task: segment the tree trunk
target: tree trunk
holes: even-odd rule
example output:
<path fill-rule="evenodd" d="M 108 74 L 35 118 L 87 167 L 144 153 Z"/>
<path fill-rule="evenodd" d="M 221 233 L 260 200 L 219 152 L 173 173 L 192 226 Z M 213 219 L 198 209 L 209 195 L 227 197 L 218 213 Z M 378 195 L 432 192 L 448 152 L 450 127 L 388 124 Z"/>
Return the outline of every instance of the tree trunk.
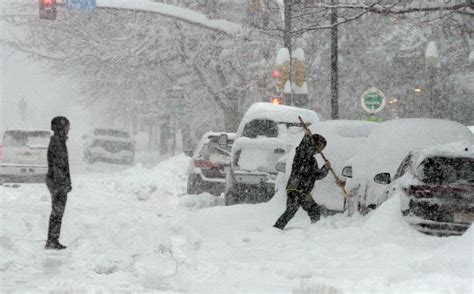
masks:
<path fill-rule="evenodd" d="M 237 101 L 232 101 L 232 106 L 227 109 L 224 110 L 224 130 L 227 132 L 236 132 L 242 116 L 241 113 L 238 108 L 238 104 Z"/>
<path fill-rule="evenodd" d="M 338 98 L 338 28 L 336 24 L 337 22 L 337 9 L 332 7 L 331 12 L 331 25 L 332 23 L 331 32 L 331 119 L 339 119 Z"/>

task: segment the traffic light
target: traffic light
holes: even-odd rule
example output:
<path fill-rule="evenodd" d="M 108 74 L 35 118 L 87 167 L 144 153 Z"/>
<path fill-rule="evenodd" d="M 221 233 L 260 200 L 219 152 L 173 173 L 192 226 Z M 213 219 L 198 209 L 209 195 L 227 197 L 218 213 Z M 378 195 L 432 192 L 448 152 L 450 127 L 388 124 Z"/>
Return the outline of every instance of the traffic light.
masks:
<path fill-rule="evenodd" d="M 303 50 L 301 48 L 297 48 L 292 54 L 293 65 L 294 75 L 294 81 L 297 87 L 303 87 L 304 83 L 305 83 L 304 72 L 305 55 Z"/>
<path fill-rule="evenodd" d="M 281 74 L 279 70 L 273 70 L 272 73 L 272 78 L 277 79 L 279 78 Z"/>
<path fill-rule="evenodd" d="M 44 19 L 55 20 L 57 15 L 56 8 L 56 0 L 39 0 L 39 17 L 40 19 Z"/>
<path fill-rule="evenodd" d="M 304 73 L 304 62 L 299 60 L 294 60 L 295 79 L 295 83 L 298 87 L 302 87 L 305 82 Z"/>
<path fill-rule="evenodd" d="M 278 91 L 282 91 L 284 88 L 287 81 L 289 80 L 290 76 L 290 63 L 291 62 L 287 61 L 283 63 L 278 65 L 277 64 L 277 69 L 272 72 L 272 77 L 277 81 L 276 86 L 276 87 Z"/>

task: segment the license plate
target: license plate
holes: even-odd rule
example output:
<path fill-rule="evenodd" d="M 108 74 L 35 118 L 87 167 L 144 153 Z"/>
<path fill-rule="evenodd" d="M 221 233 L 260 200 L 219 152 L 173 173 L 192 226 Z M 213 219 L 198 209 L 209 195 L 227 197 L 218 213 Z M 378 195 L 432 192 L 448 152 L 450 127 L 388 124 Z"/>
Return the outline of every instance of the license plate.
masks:
<path fill-rule="evenodd" d="M 468 223 L 474 222 L 474 213 L 454 213 L 454 220 L 455 222 Z"/>

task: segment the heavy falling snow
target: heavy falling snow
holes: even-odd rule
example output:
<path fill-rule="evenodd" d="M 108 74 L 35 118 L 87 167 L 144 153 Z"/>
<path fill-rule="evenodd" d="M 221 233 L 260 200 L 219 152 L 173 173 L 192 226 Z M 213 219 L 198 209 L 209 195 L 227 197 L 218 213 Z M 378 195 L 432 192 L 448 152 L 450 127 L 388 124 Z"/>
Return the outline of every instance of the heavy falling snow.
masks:
<path fill-rule="evenodd" d="M 0 0 L 0 293 L 198 292 L 203 293 L 474 293 L 474 94 L 474 5 L 468 0 L 368 1 L 364 0 Z M 47 187 L 48 153 L 52 118 L 66 116 L 71 127 L 66 141 L 72 186 L 67 198 L 59 241 L 47 236 L 55 197 Z M 304 179 L 290 180 L 297 146 L 310 131 L 326 139 L 325 152 L 333 172 L 321 154 L 315 156 L 319 168 L 329 174 L 315 182 L 313 191 L 300 191 L 286 183 L 313 185 Z M 313 223 L 301 207 L 282 231 L 273 225 L 287 208 L 287 190 L 315 201 L 322 218 Z"/>

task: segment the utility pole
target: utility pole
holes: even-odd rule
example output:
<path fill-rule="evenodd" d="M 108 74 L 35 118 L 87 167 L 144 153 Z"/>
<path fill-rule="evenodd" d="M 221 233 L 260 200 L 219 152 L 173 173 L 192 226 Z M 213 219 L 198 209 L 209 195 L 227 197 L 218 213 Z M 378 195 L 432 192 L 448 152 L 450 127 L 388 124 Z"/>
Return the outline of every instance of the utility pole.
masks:
<path fill-rule="evenodd" d="M 331 9 L 331 119 L 339 119 L 338 98 L 338 35 L 337 16 L 337 8 L 333 7 Z M 336 1 L 332 0 L 332 4 L 335 5 Z"/>
<path fill-rule="evenodd" d="M 284 47 L 288 49 L 289 54 L 290 58 L 290 65 L 289 82 L 290 88 L 292 85 L 292 71 L 291 69 L 293 68 L 291 56 L 292 56 L 292 4 L 293 0 L 284 0 Z M 294 101 L 293 100 L 293 91 L 291 88 L 289 98 L 290 105 L 293 105 Z"/>

